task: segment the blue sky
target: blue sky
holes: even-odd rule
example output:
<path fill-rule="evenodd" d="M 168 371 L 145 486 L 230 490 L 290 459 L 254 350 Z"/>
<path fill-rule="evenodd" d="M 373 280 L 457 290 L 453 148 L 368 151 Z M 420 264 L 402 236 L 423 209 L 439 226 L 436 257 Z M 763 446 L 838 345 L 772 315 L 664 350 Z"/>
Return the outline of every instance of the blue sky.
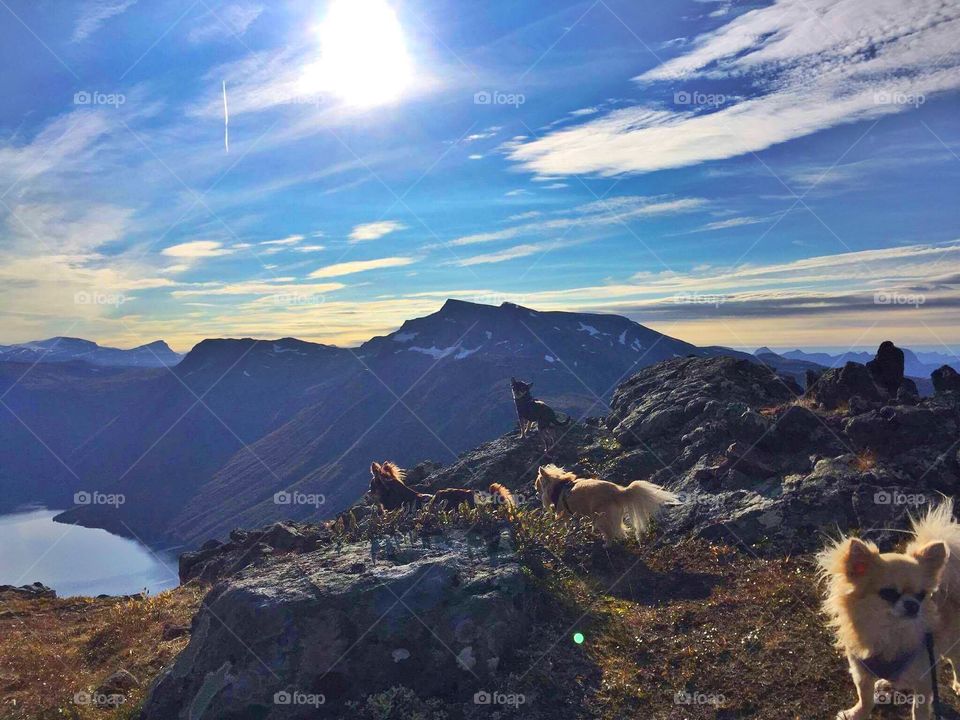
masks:
<path fill-rule="evenodd" d="M 126 347 L 163 337 L 179 350 L 209 336 L 283 336 L 349 345 L 395 329 L 403 319 L 435 311 L 447 296 L 492 303 L 508 300 L 538 308 L 617 312 L 690 342 L 747 347 L 869 346 L 889 337 L 904 345 L 950 350 L 958 343 L 960 108 L 960 2 L 890 0 L 495 2 L 176 0 L 4 0 L 0 5 L 0 90 L 0 344 L 66 333 Z"/>

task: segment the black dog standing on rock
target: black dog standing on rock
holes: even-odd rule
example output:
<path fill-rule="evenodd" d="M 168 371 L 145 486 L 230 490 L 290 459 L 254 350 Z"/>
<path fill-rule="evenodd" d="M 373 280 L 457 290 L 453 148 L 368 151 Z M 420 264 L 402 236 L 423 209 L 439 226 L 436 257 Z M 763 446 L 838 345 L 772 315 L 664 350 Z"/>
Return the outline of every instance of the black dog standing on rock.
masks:
<path fill-rule="evenodd" d="M 521 439 L 525 436 L 535 422 L 543 440 L 544 450 L 548 451 L 554 442 L 553 432 L 555 428 L 566 426 L 571 422 L 571 418 L 566 414 L 555 411 L 543 402 L 533 398 L 531 391 L 533 384 L 511 378 L 512 392 L 516 407 L 519 421 Z"/>

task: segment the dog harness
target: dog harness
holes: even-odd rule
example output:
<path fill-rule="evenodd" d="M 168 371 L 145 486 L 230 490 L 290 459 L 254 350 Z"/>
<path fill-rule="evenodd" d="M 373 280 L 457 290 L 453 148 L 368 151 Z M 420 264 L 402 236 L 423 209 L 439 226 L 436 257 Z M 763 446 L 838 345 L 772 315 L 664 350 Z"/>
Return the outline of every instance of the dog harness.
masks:
<path fill-rule="evenodd" d="M 864 659 L 856 658 L 859 663 L 873 675 L 879 679 L 894 682 L 924 649 L 922 645 L 911 651 L 902 653 L 889 660 L 879 656 Z"/>
<path fill-rule="evenodd" d="M 567 502 L 568 495 L 576 481 L 567 479 L 557 483 L 552 487 L 550 495 L 550 500 L 554 508 L 560 508 L 569 513 L 572 513 Z"/>
<path fill-rule="evenodd" d="M 933 720 L 937 720 L 942 717 L 942 709 L 940 704 L 939 691 L 937 680 L 937 658 L 934 647 L 934 640 L 932 632 L 926 632 L 924 643 L 912 651 L 903 653 L 890 660 L 885 660 L 879 657 L 865 659 L 857 658 L 858 662 L 873 675 L 879 679 L 894 682 L 922 651 L 926 651 L 930 666 L 929 675 L 931 679 Z"/>

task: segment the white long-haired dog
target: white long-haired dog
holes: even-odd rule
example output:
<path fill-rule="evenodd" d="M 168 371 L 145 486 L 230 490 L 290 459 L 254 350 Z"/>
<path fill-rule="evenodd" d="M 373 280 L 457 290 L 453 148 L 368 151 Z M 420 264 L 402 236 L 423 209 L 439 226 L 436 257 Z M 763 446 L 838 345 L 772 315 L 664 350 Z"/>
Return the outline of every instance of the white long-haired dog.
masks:
<path fill-rule="evenodd" d="M 577 515 L 589 517 L 602 535 L 607 546 L 626 537 L 624 522 L 625 516 L 637 539 L 663 505 L 678 502 L 678 496 L 655 484 L 645 481 L 635 481 L 626 486 L 591 478 L 578 478 L 576 474 L 551 464 L 540 467 L 535 483 L 545 509 L 552 509 L 559 515 Z"/>

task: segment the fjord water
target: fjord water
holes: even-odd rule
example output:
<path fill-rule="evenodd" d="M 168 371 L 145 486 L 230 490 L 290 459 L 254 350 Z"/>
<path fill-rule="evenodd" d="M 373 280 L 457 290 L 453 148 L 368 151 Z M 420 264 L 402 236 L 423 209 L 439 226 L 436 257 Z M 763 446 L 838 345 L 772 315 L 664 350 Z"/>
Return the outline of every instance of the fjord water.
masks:
<path fill-rule="evenodd" d="M 31 508 L 0 516 L 0 584 L 23 585 L 38 581 L 56 590 L 60 597 L 83 595 L 95 596 L 101 594 L 119 595 L 147 591 L 155 593 L 177 585 L 177 557 L 171 553 L 156 552 L 133 540 L 117 536 L 103 530 L 53 522 L 53 518 L 59 511 L 42 508 Z"/>

